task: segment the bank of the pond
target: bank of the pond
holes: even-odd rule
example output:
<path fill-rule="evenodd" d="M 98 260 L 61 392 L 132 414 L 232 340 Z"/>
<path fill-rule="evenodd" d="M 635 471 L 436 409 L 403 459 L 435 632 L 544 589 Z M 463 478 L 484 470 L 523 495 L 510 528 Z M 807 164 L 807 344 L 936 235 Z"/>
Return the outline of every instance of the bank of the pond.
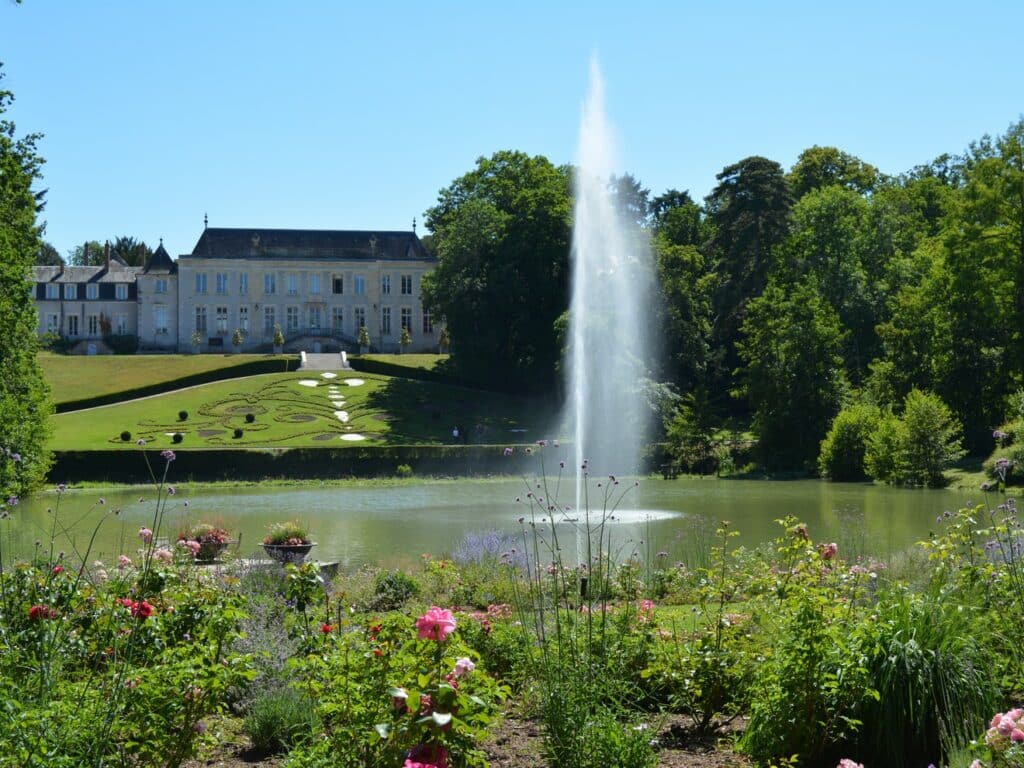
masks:
<path fill-rule="evenodd" d="M 520 475 L 525 472 L 536 473 L 538 466 L 536 457 L 528 453 L 529 448 L 492 445 L 421 446 L 371 446 L 355 448 L 296 448 L 175 450 L 175 477 L 180 482 L 231 482 L 263 481 L 269 478 L 281 480 L 333 480 L 347 478 L 391 477 L 408 471 L 417 476 L 463 476 Z M 49 478 L 52 483 L 79 483 L 122 484 L 145 483 L 150 479 L 146 459 L 153 468 L 163 463 L 159 452 L 141 449 L 137 453 L 120 450 L 55 452 Z"/>

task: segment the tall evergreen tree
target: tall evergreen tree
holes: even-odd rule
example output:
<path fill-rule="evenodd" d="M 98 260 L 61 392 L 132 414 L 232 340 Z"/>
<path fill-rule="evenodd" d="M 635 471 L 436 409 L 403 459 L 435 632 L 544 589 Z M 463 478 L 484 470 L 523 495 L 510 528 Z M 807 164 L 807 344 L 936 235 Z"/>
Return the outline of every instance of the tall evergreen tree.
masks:
<path fill-rule="evenodd" d="M 43 480 L 50 463 L 46 447 L 50 410 L 47 387 L 37 360 L 37 314 L 30 290 L 30 269 L 41 248 L 40 229 L 35 217 L 43 205 L 43 193 L 32 188 L 41 175 L 42 159 L 36 153 L 37 133 L 17 137 L 14 123 L 2 117 L 13 100 L 12 92 L 0 89 L 0 371 L 0 501 L 27 492 Z"/>

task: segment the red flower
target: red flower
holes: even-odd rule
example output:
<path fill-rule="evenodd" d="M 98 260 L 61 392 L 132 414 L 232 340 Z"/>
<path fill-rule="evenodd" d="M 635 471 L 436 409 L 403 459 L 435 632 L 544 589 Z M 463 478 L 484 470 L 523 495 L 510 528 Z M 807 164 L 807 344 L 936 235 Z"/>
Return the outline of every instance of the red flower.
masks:
<path fill-rule="evenodd" d="M 59 565 L 53 566 L 52 573 L 55 575 L 59 574 L 64 570 L 63 566 Z"/>
<path fill-rule="evenodd" d="M 153 613 L 153 606 L 144 600 L 136 603 L 132 605 L 132 616 L 140 616 L 144 619 L 148 618 Z"/>
<path fill-rule="evenodd" d="M 28 613 L 29 619 L 33 621 L 37 621 L 56 618 L 57 614 L 56 610 L 45 605 L 41 604 L 30 606 Z"/>
<path fill-rule="evenodd" d="M 332 626 L 328 623 L 323 623 L 320 628 L 321 634 L 329 634 L 333 630 Z"/>
<path fill-rule="evenodd" d="M 379 648 L 374 648 L 373 652 L 376 657 L 380 657 L 383 656 L 383 650 Z"/>

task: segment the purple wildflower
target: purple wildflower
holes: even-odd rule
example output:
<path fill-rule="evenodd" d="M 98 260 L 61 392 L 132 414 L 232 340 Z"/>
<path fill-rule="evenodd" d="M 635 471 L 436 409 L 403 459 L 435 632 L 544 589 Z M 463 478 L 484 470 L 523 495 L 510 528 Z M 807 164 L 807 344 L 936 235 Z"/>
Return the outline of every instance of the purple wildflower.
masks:
<path fill-rule="evenodd" d="M 161 457 L 169 462 L 175 460 L 176 456 L 173 450 L 167 449 L 161 452 Z"/>

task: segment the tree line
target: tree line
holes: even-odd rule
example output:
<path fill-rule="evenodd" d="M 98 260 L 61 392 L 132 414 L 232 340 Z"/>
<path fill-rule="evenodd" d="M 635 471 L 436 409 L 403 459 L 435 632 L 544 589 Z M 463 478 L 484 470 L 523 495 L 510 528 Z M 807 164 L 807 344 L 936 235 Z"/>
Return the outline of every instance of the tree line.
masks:
<path fill-rule="evenodd" d="M 1024 121 L 1017 121 L 998 137 L 984 136 L 958 155 L 947 154 L 893 177 L 837 147 L 806 148 L 788 171 L 771 159 L 752 155 L 722 169 L 710 194 L 701 203 L 676 188 L 655 196 L 631 175 L 609 179 L 609 188 L 624 214 L 649 235 L 661 294 L 653 311 L 665 333 L 666 355 L 649 375 L 674 393 L 666 421 L 668 431 L 695 439 L 729 420 L 752 426 L 762 464 L 770 469 L 816 468 L 822 441 L 840 410 L 864 403 L 897 420 L 919 392 L 948 409 L 955 435 L 947 447 L 955 454 L 959 438 L 972 453 L 988 453 L 994 429 L 1007 420 L 1008 402 L 1021 385 L 1024 340 Z M 567 316 L 572 207 L 572 168 L 519 152 L 502 151 L 478 160 L 475 167 L 443 190 L 425 218 L 440 266 L 424 284 L 425 301 L 449 323 L 454 369 L 476 380 L 538 391 L 557 389 Z"/>

